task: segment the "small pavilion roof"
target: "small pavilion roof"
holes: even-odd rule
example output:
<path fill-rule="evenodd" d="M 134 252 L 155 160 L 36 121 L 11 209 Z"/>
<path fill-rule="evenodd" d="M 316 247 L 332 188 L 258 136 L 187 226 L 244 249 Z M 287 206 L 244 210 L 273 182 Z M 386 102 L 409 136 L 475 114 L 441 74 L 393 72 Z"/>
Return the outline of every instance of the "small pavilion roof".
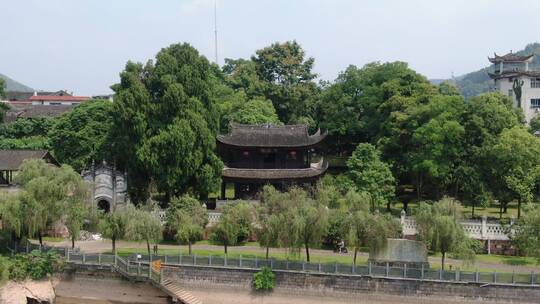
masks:
<path fill-rule="evenodd" d="M 24 161 L 28 159 L 43 159 L 49 163 L 56 165 L 60 164 L 52 156 L 47 150 L 0 150 L 0 171 L 17 171 Z"/>
<path fill-rule="evenodd" d="M 488 60 L 493 63 L 497 63 L 501 62 L 506 63 L 513 63 L 524 62 L 529 61 L 530 62 L 534 56 L 534 54 L 526 55 L 518 55 L 514 53 L 511 52 L 509 53 L 501 56 L 494 53 L 494 57 L 488 57 Z"/>
<path fill-rule="evenodd" d="M 217 135 L 218 142 L 226 145 L 244 147 L 304 147 L 313 146 L 321 142 L 326 136 L 326 134 L 321 134 L 319 129 L 314 135 L 309 135 L 307 125 L 274 125 L 270 124 L 256 125 L 245 125 L 232 123 L 230 134 L 224 135 Z"/>

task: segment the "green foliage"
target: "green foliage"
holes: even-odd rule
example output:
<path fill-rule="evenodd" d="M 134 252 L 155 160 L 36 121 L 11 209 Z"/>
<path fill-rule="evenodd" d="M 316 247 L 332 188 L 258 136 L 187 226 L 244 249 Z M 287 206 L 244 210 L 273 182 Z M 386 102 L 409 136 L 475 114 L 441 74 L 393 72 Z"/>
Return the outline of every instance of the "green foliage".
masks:
<path fill-rule="evenodd" d="M 521 254 L 529 255 L 535 257 L 540 264 L 540 208 L 536 206 L 525 209 L 524 215 L 514 228 L 516 233 L 512 239 L 513 244 L 515 245 Z"/>
<path fill-rule="evenodd" d="M 162 236 L 161 222 L 157 214 L 144 210 L 136 208 L 130 205 L 131 206 L 126 207 L 125 214 L 126 219 L 124 237 L 126 240 L 137 241 L 141 242 L 142 241 L 146 242 L 147 246 L 148 255 L 151 255 L 150 244 L 159 242 L 161 240 Z"/>
<path fill-rule="evenodd" d="M 470 241 L 462 226 L 459 222 L 459 207 L 460 203 L 450 198 L 444 198 L 430 206 L 423 201 L 416 210 L 415 218 L 417 225 L 418 235 L 419 239 L 425 242 L 429 249 L 435 252 L 439 252 L 442 254 L 441 263 L 443 269 L 444 269 L 446 254 L 451 253 L 456 257 L 468 260 L 474 259 L 475 253 L 475 244 Z"/>
<path fill-rule="evenodd" d="M 0 98 L 3 98 L 5 96 L 5 92 L 6 84 L 4 79 L 2 78 L 0 78 Z"/>
<path fill-rule="evenodd" d="M 33 150 L 38 149 L 47 149 L 50 147 L 48 135 L 49 130 L 51 130 L 54 124 L 54 118 L 42 117 L 37 117 L 35 118 L 20 118 L 13 122 L 8 124 L 0 124 L 0 149 L 29 149 Z"/>
<path fill-rule="evenodd" d="M 199 202 L 199 201 L 189 196 L 181 196 L 183 197 L 173 199 L 167 211 L 167 225 L 174 231 L 176 231 L 175 238 L 180 242 L 189 244 L 189 254 L 191 254 L 191 247 L 192 243 L 201 239 L 205 228 L 208 222 L 207 210 Z"/>
<path fill-rule="evenodd" d="M 314 81 L 317 75 L 312 72 L 314 58 L 306 58 L 305 52 L 296 41 L 289 41 L 282 43 L 275 43 L 265 48 L 258 50 L 251 60 L 227 60 L 223 69 L 227 76 L 224 81 L 235 90 L 244 92 L 249 99 L 271 100 L 280 121 L 288 124 L 293 123 L 306 123 L 310 125 L 314 124 L 313 112 L 319 91 Z"/>
<path fill-rule="evenodd" d="M 113 140 L 108 135 L 112 122 L 112 112 L 113 105 L 110 101 L 102 100 L 94 100 L 82 104 L 76 107 L 71 111 L 61 116 L 56 122 L 54 126 L 49 132 L 50 144 L 54 155 L 59 162 L 69 164 L 76 170 L 80 172 L 91 164 L 92 160 L 100 161 L 109 159 L 111 147 Z"/>
<path fill-rule="evenodd" d="M 266 123 L 277 124 L 281 124 L 278 118 L 272 102 L 260 97 L 256 97 L 253 99 L 248 99 L 244 92 L 234 92 L 229 88 L 224 88 L 219 94 L 218 101 L 218 105 L 220 113 L 220 130 L 225 133 L 228 129 L 231 123 L 250 124 L 262 124 Z"/>
<path fill-rule="evenodd" d="M 388 204 L 395 197 L 395 180 L 388 164 L 384 163 L 380 158 L 380 153 L 375 147 L 370 144 L 359 144 L 348 161 L 347 165 L 349 169 L 348 176 L 355 186 L 357 191 L 367 193 L 370 197 L 372 203 L 371 207 L 372 211 L 384 204 Z"/>
<path fill-rule="evenodd" d="M 114 212 L 110 212 L 103 215 L 98 225 L 98 228 L 104 238 L 110 238 L 112 242 L 112 253 L 116 255 L 116 241 L 121 239 L 125 236 L 126 230 L 126 226 L 129 220 L 128 213 L 123 210 L 115 210 Z"/>
<path fill-rule="evenodd" d="M 261 270 L 254 274 L 253 281 L 254 288 L 258 291 L 269 291 L 273 289 L 275 285 L 275 275 L 271 269 L 267 267 L 262 267 Z"/>
<path fill-rule="evenodd" d="M 532 118 L 529 123 L 529 132 L 534 135 L 535 133 L 540 131 L 540 116 L 536 116 Z"/>
<path fill-rule="evenodd" d="M 76 230 L 77 225 L 82 225 L 81 215 L 74 215 L 74 209 L 84 208 L 89 202 L 89 191 L 88 186 L 72 168 L 66 165 L 59 168 L 48 164 L 41 160 L 25 160 L 14 180 L 21 185 L 22 190 L 12 193 L 4 193 L 0 198 L 0 214 L 5 221 L 5 227 L 20 237 L 24 236 L 28 237 L 41 236 L 41 232 L 54 222 L 65 217 L 70 229 Z"/>
<path fill-rule="evenodd" d="M 125 69 L 121 74 L 121 82 L 112 86 L 117 95 L 112 109 L 114 113 L 110 137 L 115 139 L 114 147 L 115 157 L 119 167 L 127 169 L 130 197 L 135 202 L 145 201 L 148 196 L 149 181 L 153 180 L 158 190 L 166 194 L 167 199 L 188 192 L 202 196 L 216 190 L 223 165 L 214 152 L 216 135 L 219 127 L 219 113 L 213 98 L 217 80 L 209 62 L 188 44 L 175 44 L 161 50 L 156 56 L 155 65 L 151 60 L 145 65 L 128 62 Z"/>
<path fill-rule="evenodd" d="M 242 201 L 239 201 L 234 203 L 228 203 L 223 209 L 218 223 L 214 228 L 211 238 L 215 241 L 224 245 L 225 254 L 227 254 L 227 249 L 229 245 L 233 246 L 247 240 L 251 231 L 251 224 L 253 220 L 253 207 L 247 203 Z"/>
<path fill-rule="evenodd" d="M 54 272 L 62 269 L 63 265 L 62 258 L 53 252 L 42 252 L 35 250 L 27 254 L 20 254 L 16 255 L 7 262 L 9 274 L 9 278 L 13 280 L 22 281 L 28 278 L 35 280 L 38 280 L 50 275 Z"/>

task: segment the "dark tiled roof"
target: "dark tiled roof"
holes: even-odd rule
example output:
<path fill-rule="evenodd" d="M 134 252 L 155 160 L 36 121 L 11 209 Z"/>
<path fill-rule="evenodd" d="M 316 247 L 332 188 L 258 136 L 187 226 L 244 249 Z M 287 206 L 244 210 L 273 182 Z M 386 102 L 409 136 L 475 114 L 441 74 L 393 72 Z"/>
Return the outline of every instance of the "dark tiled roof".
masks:
<path fill-rule="evenodd" d="M 50 163 L 58 165 L 58 163 L 50 154 L 47 150 L 0 150 L 0 171 L 15 171 L 20 167 L 24 160 L 29 159 L 43 159 Z"/>
<path fill-rule="evenodd" d="M 310 168 L 294 169 L 255 169 L 233 168 L 224 167 L 221 177 L 235 179 L 258 180 L 278 180 L 301 179 L 315 178 L 323 175 L 329 166 L 326 162 L 322 161 L 316 164 L 312 164 Z"/>
<path fill-rule="evenodd" d="M 71 105 L 31 105 L 27 104 L 23 106 L 11 104 L 10 103 L 11 109 L 6 112 L 5 122 L 7 123 L 15 121 L 18 118 L 24 118 L 47 117 L 57 117 L 73 109 L 75 107 Z"/>
<path fill-rule="evenodd" d="M 312 146 L 317 144 L 325 138 L 327 134 L 321 135 L 319 131 L 310 136 L 306 125 L 273 125 L 269 124 L 259 125 L 250 125 L 232 124 L 230 134 L 226 135 L 218 135 L 217 140 L 221 143 L 226 145 L 246 147 L 297 147 Z"/>
<path fill-rule="evenodd" d="M 222 175 L 224 178 L 243 179 L 247 179 L 254 180 L 252 179 L 264 180 L 287 179 L 295 179 L 310 178 L 317 177 L 323 174 L 325 170 L 309 168 L 305 169 L 250 169 L 228 168 L 224 168 Z"/>
<path fill-rule="evenodd" d="M 28 100 L 33 96 L 33 92 L 22 92 L 12 91 L 9 91 L 5 92 L 5 99 L 9 101 L 21 101 Z"/>
<path fill-rule="evenodd" d="M 526 61 L 530 59 L 534 56 L 534 54 L 528 55 L 523 56 L 515 54 L 511 52 L 505 55 L 501 56 L 500 56 L 495 53 L 493 57 L 488 57 L 488 60 L 493 63 L 504 62 L 522 62 Z"/>
<path fill-rule="evenodd" d="M 488 74 L 492 79 L 496 79 L 514 77 L 524 76 L 529 77 L 540 77 L 540 71 L 503 71 L 503 73 L 488 73 Z"/>

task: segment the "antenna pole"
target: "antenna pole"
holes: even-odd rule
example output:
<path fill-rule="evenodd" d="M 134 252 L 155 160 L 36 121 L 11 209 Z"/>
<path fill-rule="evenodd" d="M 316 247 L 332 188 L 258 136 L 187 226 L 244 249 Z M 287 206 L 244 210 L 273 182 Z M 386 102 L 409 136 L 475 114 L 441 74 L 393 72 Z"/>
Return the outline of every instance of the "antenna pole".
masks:
<path fill-rule="evenodd" d="M 218 39 L 217 20 L 217 0 L 214 0 L 214 22 L 215 28 L 214 32 L 215 36 L 215 63 L 218 64 Z"/>

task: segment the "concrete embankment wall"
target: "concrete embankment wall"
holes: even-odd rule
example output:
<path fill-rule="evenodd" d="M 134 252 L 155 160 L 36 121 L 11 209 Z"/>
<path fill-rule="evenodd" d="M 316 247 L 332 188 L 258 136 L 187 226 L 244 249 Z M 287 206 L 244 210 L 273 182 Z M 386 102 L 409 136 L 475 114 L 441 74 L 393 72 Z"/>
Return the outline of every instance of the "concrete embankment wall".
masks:
<path fill-rule="evenodd" d="M 376 278 L 368 276 L 308 273 L 288 271 L 275 271 L 277 289 L 299 294 L 320 295 L 328 295 L 335 294 L 353 296 L 365 293 L 416 296 L 459 297 L 514 302 L 540 303 L 540 287 L 521 285 L 497 285 L 478 283 L 424 281 L 408 279 Z M 198 266 L 164 266 L 163 271 L 163 278 L 177 280 L 187 285 L 206 287 L 215 286 L 251 289 L 253 275 L 256 271 L 251 269 L 225 268 Z"/>

